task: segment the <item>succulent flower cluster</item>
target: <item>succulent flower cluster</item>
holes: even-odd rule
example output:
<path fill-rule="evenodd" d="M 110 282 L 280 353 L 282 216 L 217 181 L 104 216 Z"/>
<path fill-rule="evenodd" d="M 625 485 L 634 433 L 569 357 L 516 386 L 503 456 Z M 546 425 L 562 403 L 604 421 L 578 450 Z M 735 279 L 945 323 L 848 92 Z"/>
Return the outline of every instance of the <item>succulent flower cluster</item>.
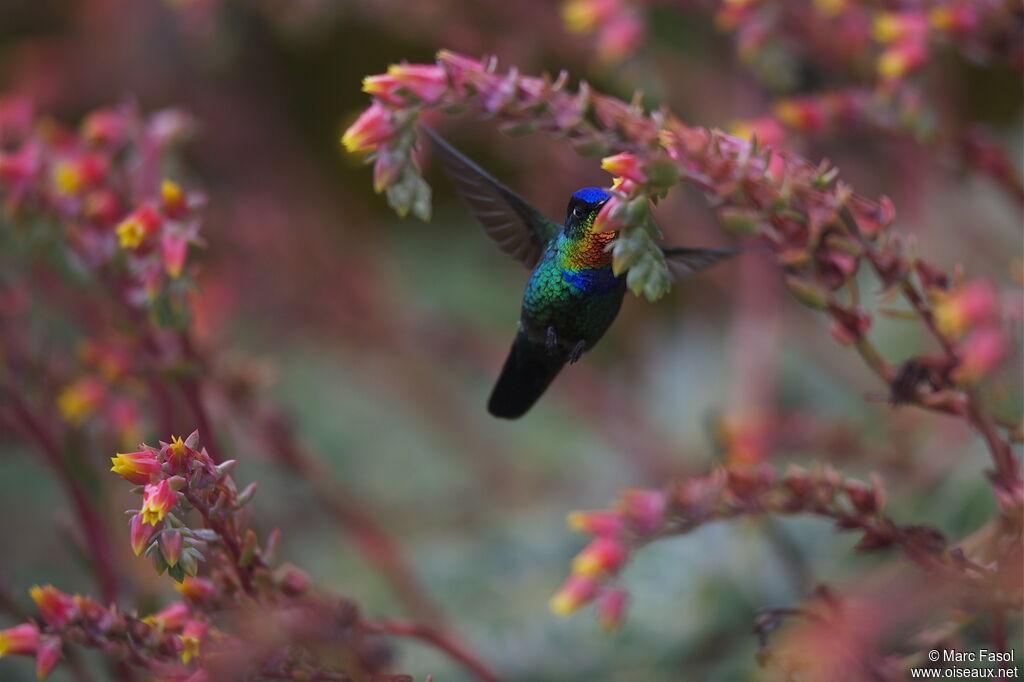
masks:
<path fill-rule="evenodd" d="M 170 111 L 143 118 L 130 106 L 93 112 L 76 131 L 36 114 L 23 98 L 0 97 L 0 195 L 7 209 L 0 224 L 0 303 L 4 310 L 0 348 L 0 428 L 32 447 L 60 484 L 76 527 L 67 530 L 96 576 L 99 596 L 69 595 L 49 585 L 30 590 L 40 616 L 28 619 L 3 592 L 0 607 L 21 622 L 0 631 L 0 656 L 33 656 L 43 678 L 64 658 L 75 675 L 84 674 L 77 648 L 97 649 L 108 660 L 110 679 L 133 679 L 131 668 L 144 670 L 155 679 L 177 682 L 231 679 L 412 680 L 392 673 L 391 637 L 415 638 L 446 653 L 486 681 L 495 674 L 441 627 L 414 621 L 364 619 L 353 601 L 313 590 L 301 569 L 274 561 L 280 532 L 260 535 L 248 525 L 247 508 L 257 484 L 237 488 L 231 473 L 235 463 L 220 456 L 211 427 L 210 394 L 234 398 L 251 378 L 219 376 L 216 361 L 198 346 L 189 306 L 193 283 L 186 248 L 196 242 L 201 193 L 185 191 L 164 172 L 175 165 L 171 149 L 193 127 L 187 116 Z M 250 394 L 236 409 L 264 435 L 286 471 L 316 480 L 316 493 L 390 579 L 417 618 L 436 616 L 400 552 L 353 495 L 312 463 L 278 421 L 263 425 L 265 408 Z M 128 512 L 127 546 L 175 580 L 181 599 L 148 616 L 125 606 L 122 555 L 109 535 L 103 481 L 91 475 L 98 463 L 94 454 L 121 443 L 107 466 L 139 494 L 139 504 Z M 202 446 L 197 432 L 152 446 L 131 446 L 156 427 L 192 422 L 204 430 Z M 60 345 L 38 344 L 33 317 L 41 308 L 62 322 Z"/>
<path fill-rule="evenodd" d="M 182 324 L 183 300 L 189 285 L 185 275 L 189 245 L 199 243 L 199 210 L 205 201 L 199 192 L 187 192 L 179 182 L 165 175 L 163 164 L 168 150 L 188 137 L 193 126 L 188 116 L 170 109 L 144 119 L 133 105 L 98 110 L 89 115 L 77 130 L 68 129 L 51 119 L 36 119 L 29 100 L 10 95 L 0 102 L 0 130 L 4 131 L 0 151 L 0 189 L 7 210 L 20 230 L 31 232 L 36 239 L 63 241 L 85 269 L 101 270 L 118 279 L 126 300 L 166 324 Z"/>
<path fill-rule="evenodd" d="M 140 617 L 81 595 L 68 595 L 49 585 L 30 589 L 41 618 L 0 631 L 0 655 L 35 656 L 39 678 L 46 677 L 59 661 L 67 643 L 95 648 L 118 660 L 149 670 L 159 679 L 175 682 L 199 682 L 248 676 L 319 680 L 353 680 L 367 674 L 380 681 L 412 682 L 409 676 L 385 674 L 391 656 L 377 636 L 392 634 L 438 639 L 435 632 L 394 621 L 373 622 L 361 619 L 357 607 L 351 601 L 315 594 L 303 572 L 291 565 L 272 566 L 280 533 L 273 532 L 262 542 L 248 525 L 243 507 L 253 498 L 255 483 L 238 492 L 231 474 L 235 460 L 215 464 L 194 432 L 187 438 L 174 438 L 157 448 L 143 445 L 139 451 L 113 456 L 113 472 L 142 489 L 142 509 L 130 511 L 130 541 L 134 553 L 149 555 L 158 573 L 166 572 L 176 580 L 181 599 L 150 615 Z"/>
<path fill-rule="evenodd" d="M 830 466 L 816 466 L 808 470 L 793 466 L 780 476 L 768 467 L 733 467 L 716 469 L 709 474 L 675 480 L 663 489 L 629 489 L 624 492 L 613 509 L 572 512 L 567 519 L 570 527 L 594 537 L 572 562 L 571 575 L 551 600 L 552 611 L 565 615 L 593 602 L 599 621 L 609 629 L 620 623 L 627 599 L 625 589 L 615 582 L 632 552 L 658 539 L 686 534 L 712 522 L 762 515 L 810 515 L 831 519 L 839 530 L 862 533 L 854 550 L 864 552 L 899 546 L 910 561 L 922 570 L 978 600 L 994 597 L 1006 608 L 1020 609 L 1024 604 L 1024 592 L 1019 585 L 1006 591 L 1014 573 L 1024 568 L 1024 558 L 1019 545 L 1004 547 L 999 561 L 983 566 L 973 563 L 961 548 L 951 549 L 941 531 L 922 525 L 899 526 L 884 514 L 885 494 L 877 477 L 868 483 L 844 477 Z M 1019 489 L 1014 499 L 1001 499 L 1006 517 L 1014 528 L 1020 529 L 1024 500 Z"/>

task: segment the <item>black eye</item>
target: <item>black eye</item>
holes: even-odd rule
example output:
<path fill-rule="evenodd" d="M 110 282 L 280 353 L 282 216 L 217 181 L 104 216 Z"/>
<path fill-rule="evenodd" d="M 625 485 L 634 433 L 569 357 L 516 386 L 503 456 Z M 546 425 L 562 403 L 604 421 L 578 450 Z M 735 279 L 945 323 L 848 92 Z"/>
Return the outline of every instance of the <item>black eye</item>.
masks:
<path fill-rule="evenodd" d="M 574 217 L 580 218 L 584 216 L 584 212 L 581 207 L 578 207 L 578 206 L 574 208 L 572 212 Z"/>

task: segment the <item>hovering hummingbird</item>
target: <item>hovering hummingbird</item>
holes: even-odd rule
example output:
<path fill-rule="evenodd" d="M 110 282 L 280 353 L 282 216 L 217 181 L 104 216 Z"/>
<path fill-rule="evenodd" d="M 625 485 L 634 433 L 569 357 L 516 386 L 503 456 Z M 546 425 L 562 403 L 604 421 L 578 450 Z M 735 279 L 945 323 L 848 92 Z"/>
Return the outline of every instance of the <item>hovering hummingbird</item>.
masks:
<path fill-rule="evenodd" d="M 583 353 L 593 348 L 617 317 L 626 289 L 626 276 L 613 274 L 612 256 L 606 248 L 618 233 L 593 231 L 593 223 L 602 206 L 612 197 L 607 191 L 592 187 L 580 189 L 571 195 L 564 224 L 559 225 L 470 160 L 428 127 L 421 128 L 436 146 L 444 169 L 468 207 L 499 248 L 533 271 L 525 288 L 516 337 L 488 402 L 488 411 L 497 418 L 518 419 L 531 408 L 566 363 L 575 363 Z M 734 248 L 662 248 L 673 279 L 689 276 L 743 250 Z"/>

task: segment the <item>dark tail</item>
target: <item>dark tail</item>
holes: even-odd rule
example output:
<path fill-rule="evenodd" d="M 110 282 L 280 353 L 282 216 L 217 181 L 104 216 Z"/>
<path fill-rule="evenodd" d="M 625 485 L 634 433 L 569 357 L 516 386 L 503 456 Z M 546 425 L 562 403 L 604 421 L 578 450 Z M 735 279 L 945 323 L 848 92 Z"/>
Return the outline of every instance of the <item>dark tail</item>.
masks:
<path fill-rule="evenodd" d="M 495 417 L 510 419 L 517 419 L 527 412 L 545 391 L 567 360 L 566 354 L 560 349 L 549 350 L 546 344 L 530 341 L 521 330 L 514 341 L 499 378 L 493 390 L 488 403 L 488 411 Z"/>

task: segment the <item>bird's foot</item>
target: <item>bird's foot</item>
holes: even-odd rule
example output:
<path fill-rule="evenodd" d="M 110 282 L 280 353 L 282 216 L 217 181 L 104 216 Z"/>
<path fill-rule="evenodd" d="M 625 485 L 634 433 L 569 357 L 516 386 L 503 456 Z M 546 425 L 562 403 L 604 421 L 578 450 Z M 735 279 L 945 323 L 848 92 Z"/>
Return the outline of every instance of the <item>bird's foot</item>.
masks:
<path fill-rule="evenodd" d="M 586 344 L 585 340 L 579 340 L 570 352 L 569 359 L 569 363 L 573 364 L 578 361 L 580 357 L 584 351 Z"/>
<path fill-rule="evenodd" d="M 555 330 L 553 326 L 548 326 L 546 334 L 546 348 L 548 353 L 552 353 L 556 348 L 558 344 L 557 336 Z"/>

